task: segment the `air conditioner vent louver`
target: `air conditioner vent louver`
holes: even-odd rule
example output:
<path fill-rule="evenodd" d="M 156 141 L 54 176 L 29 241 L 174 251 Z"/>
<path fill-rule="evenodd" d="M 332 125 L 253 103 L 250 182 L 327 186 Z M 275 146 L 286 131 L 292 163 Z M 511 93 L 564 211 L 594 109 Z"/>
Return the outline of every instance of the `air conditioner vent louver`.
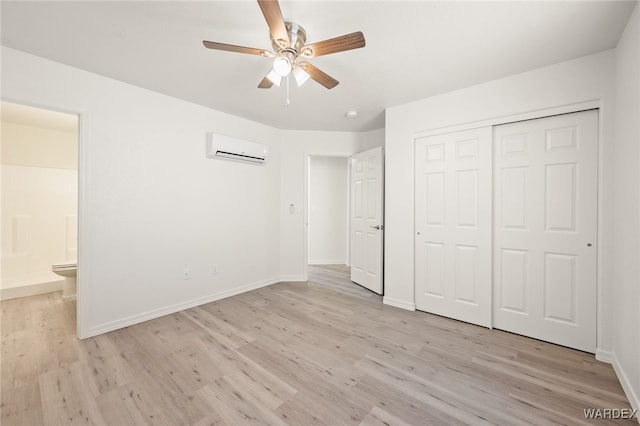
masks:
<path fill-rule="evenodd" d="M 269 149 L 268 145 L 240 139 L 224 135 L 213 133 L 207 133 L 207 157 L 214 158 L 232 160 L 257 164 L 263 164 L 268 160 Z"/>

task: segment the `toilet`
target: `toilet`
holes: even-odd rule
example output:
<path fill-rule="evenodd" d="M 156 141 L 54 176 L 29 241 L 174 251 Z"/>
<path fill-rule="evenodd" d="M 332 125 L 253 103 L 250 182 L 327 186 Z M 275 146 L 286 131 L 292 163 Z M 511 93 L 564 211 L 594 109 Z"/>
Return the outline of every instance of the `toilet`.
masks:
<path fill-rule="evenodd" d="M 77 295 L 77 261 L 67 261 L 52 265 L 52 272 L 60 276 L 64 277 L 63 291 L 62 295 L 63 299 L 75 299 Z"/>

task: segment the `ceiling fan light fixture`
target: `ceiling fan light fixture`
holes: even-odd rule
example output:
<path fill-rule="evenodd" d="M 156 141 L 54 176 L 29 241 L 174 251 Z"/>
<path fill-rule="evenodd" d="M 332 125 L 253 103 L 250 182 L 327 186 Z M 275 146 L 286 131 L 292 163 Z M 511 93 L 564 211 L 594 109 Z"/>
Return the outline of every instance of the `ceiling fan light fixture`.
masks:
<path fill-rule="evenodd" d="M 293 70 L 293 74 L 297 84 L 299 88 L 300 87 L 306 83 L 310 78 L 310 76 L 302 67 L 298 66 L 296 66 Z"/>
<path fill-rule="evenodd" d="M 286 56 L 278 56 L 273 63 L 273 69 L 279 76 L 284 77 L 288 76 L 292 70 L 292 64 L 290 59 Z"/>
<path fill-rule="evenodd" d="M 263 78 L 258 85 L 258 89 L 268 89 L 275 85 L 280 87 L 283 78 L 287 78 L 286 85 L 288 91 L 288 76 L 293 72 L 299 87 L 311 79 L 328 89 L 334 89 L 340 82 L 303 59 L 316 57 L 365 47 L 365 38 L 361 31 L 356 32 L 308 44 L 306 42 L 306 31 L 297 23 L 284 20 L 278 0 L 258 0 L 259 6 L 269 28 L 269 33 L 273 51 L 204 40 L 203 45 L 209 49 L 247 54 L 258 55 L 272 59 L 272 67 L 268 75 Z"/>
<path fill-rule="evenodd" d="M 283 77 L 274 70 L 271 70 L 266 76 L 266 78 L 270 80 L 275 86 L 280 87 L 282 78 Z"/>

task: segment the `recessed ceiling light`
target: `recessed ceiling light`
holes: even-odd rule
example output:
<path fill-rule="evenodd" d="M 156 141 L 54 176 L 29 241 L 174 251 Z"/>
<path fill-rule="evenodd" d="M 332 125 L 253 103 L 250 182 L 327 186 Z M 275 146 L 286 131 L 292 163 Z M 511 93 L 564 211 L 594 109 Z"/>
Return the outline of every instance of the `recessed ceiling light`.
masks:
<path fill-rule="evenodd" d="M 358 113 L 356 110 L 350 110 L 346 112 L 345 117 L 352 119 L 357 117 Z"/>

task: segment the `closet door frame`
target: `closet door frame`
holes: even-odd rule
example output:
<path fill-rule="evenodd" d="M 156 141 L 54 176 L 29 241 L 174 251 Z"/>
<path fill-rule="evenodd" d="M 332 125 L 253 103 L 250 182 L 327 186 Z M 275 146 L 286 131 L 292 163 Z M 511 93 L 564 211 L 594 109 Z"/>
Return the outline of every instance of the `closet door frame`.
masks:
<path fill-rule="evenodd" d="M 498 117 L 475 121 L 470 121 L 459 124 L 413 132 L 414 148 L 417 140 L 426 137 L 461 131 L 469 130 L 480 127 L 495 126 L 519 121 L 528 120 L 595 109 L 599 110 L 598 141 L 598 161 L 597 165 L 598 171 L 597 202 L 597 242 L 601 245 L 603 238 L 602 232 L 606 227 L 603 219 L 604 173 L 602 173 L 604 164 L 603 145 L 604 140 L 603 129 L 602 102 L 598 100 L 594 100 L 552 107 Z M 596 299 L 596 359 L 611 363 L 610 353 L 598 350 L 601 346 L 604 326 L 603 285 L 603 278 L 604 250 L 597 250 Z M 414 293 L 417 285 L 414 278 Z"/>

